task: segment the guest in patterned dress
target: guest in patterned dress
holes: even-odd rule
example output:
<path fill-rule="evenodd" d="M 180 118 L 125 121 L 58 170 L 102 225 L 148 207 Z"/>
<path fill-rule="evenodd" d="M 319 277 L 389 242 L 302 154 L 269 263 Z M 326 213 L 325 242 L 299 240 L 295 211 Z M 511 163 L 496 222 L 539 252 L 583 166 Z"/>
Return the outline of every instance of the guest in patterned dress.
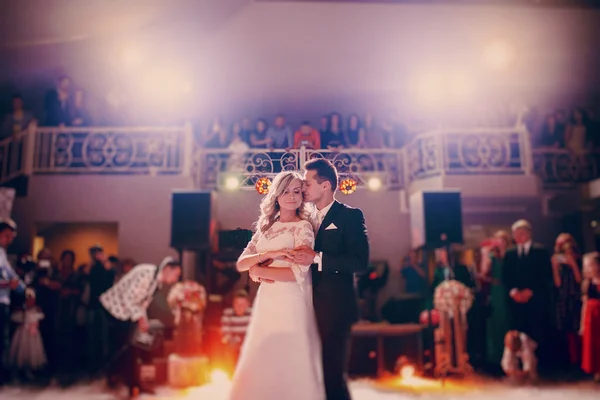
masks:
<path fill-rule="evenodd" d="M 596 382 L 600 383 L 600 252 L 587 253 L 584 257 L 584 268 L 586 279 L 582 286 L 582 295 L 583 304 L 581 316 L 581 331 L 583 347 L 582 358 L 582 369 L 587 373 L 593 375 Z"/>
<path fill-rule="evenodd" d="M 579 329 L 581 305 L 580 292 L 582 278 L 580 259 L 574 238 L 569 233 L 562 233 L 557 237 L 555 245 L 555 253 L 552 258 L 552 265 L 553 277 L 556 293 L 556 324 L 558 335 L 558 345 L 570 365 L 579 365 L 581 352 L 578 334 Z"/>

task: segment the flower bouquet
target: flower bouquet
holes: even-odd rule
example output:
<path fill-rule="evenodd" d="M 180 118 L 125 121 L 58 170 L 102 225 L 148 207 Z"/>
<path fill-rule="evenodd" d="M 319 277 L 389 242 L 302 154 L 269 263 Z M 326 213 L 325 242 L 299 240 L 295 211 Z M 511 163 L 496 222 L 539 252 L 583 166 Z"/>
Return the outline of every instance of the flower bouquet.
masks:
<path fill-rule="evenodd" d="M 197 282 L 188 280 L 174 285 L 169 292 L 167 299 L 169 305 L 173 311 L 177 327 L 176 332 L 177 353 L 186 355 L 196 354 L 200 353 L 202 340 L 202 317 L 207 304 L 207 297 L 205 288 Z"/>

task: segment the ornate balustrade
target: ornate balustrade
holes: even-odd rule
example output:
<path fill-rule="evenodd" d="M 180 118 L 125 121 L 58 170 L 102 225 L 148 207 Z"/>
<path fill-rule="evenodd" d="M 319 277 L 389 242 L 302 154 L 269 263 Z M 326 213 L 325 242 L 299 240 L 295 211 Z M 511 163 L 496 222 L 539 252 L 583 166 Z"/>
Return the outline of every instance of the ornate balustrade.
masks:
<path fill-rule="evenodd" d="M 251 188 L 261 176 L 271 177 L 283 170 L 300 170 L 305 161 L 321 156 L 332 161 L 343 178 L 351 177 L 358 182 L 358 188 L 365 187 L 370 178 L 377 177 L 385 190 L 397 190 L 405 188 L 412 182 L 434 176 L 447 175 L 500 175 L 537 173 L 546 188 L 568 187 L 600 177 L 600 153 L 573 154 L 566 150 L 542 149 L 531 151 L 527 132 L 523 129 L 510 128 L 438 130 L 419 135 L 403 149 L 345 149 L 341 151 L 300 149 L 282 150 L 252 149 L 242 154 L 225 149 L 198 149 L 194 144 L 192 128 L 190 124 L 180 127 L 115 127 L 53 128 L 32 126 L 15 138 L 6 139 L 0 142 L 0 184 L 22 175 L 39 174 L 162 174 L 193 175 L 197 187 L 204 189 L 219 189 L 228 177 L 234 175 L 243 188 Z"/>
<path fill-rule="evenodd" d="M 491 129 L 438 130 L 419 135 L 406 147 L 408 155 L 408 175 L 411 182 L 417 180 L 440 175 L 472 175 L 523 174 L 528 173 L 529 162 L 527 158 L 529 141 L 526 130 L 498 128 Z"/>
<path fill-rule="evenodd" d="M 180 174 L 186 172 L 185 148 L 193 145 L 190 129 L 186 127 L 117 127 L 59 128 L 40 127 L 36 129 L 35 144 L 33 155 L 33 173 L 115 174 Z"/>
<path fill-rule="evenodd" d="M 535 173 L 539 175 L 545 188 L 551 188 L 572 187 L 574 184 L 588 182 L 600 177 L 600 153 L 596 152 L 589 152 L 576 154 L 564 149 L 537 149 L 533 151 L 533 165 Z"/>
<path fill-rule="evenodd" d="M 22 134 L 14 138 L 8 138 L 0 141 L 0 182 L 6 182 L 11 180 L 26 173 L 26 167 L 25 150 L 28 146 L 29 136 L 25 134 Z"/>
<path fill-rule="evenodd" d="M 197 182 L 201 188 L 218 188 L 224 186 L 228 177 L 234 177 L 238 180 L 240 188 L 252 188 L 261 177 L 271 177 L 284 170 L 300 171 L 305 162 L 314 158 L 325 158 L 331 161 L 337 168 L 342 178 L 351 177 L 357 181 L 359 188 L 364 186 L 368 179 L 372 177 L 378 177 L 387 190 L 397 190 L 404 187 L 404 171 L 403 152 L 398 150 L 380 149 L 376 150 L 346 149 L 342 151 L 326 150 L 311 150 L 303 148 L 286 151 L 278 150 L 252 149 L 244 153 L 238 153 L 223 149 L 200 149 L 197 154 Z"/>

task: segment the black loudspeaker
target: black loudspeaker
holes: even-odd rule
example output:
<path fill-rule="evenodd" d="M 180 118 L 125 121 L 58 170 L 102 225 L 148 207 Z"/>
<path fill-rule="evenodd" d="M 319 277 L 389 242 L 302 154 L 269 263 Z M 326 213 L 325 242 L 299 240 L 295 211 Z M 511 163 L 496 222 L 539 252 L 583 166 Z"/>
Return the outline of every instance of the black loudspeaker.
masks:
<path fill-rule="evenodd" d="M 252 238 L 252 230 L 238 228 L 234 230 L 229 230 L 219 231 L 219 251 L 241 250 L 243 251 Z"/>
<path fill-rule="evenodd" d="M 390 299 L 381 307 L 381 315 L 386 321 L 392 324 L 419 323 L 420 312 L 425 308 L 425 298 L 420 296 L 415 296 L 413 297 L 409 297 L 397 299 Z"/>
<path fill-rule="evenodd" d="M 410 200 L 411 230 L 411 239 L 412 248 L 419 248 L 424 246 L 430 248 L 442 247 L 451 244 L 463 244 L 463 238 L 462 215 L 461 196 L 459 191 L 423 191 L 411 195 Z"/>
<path fill-rule="evenodd" d="M 172 194 L 171 244 L 171 247 L 180 250 L 200 250 L 209 248 L 210 244 L 210 231 L 211 215 L 212 193 L 204 191 L 178 191 Z"/>

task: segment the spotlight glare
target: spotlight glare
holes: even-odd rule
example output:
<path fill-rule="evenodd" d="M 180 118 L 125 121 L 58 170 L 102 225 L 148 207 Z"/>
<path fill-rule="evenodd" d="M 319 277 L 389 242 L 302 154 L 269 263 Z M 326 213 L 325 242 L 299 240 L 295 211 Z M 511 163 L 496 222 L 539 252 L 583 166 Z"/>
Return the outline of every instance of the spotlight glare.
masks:
<path fill-rule="evenodd" d="M 225 180 L 224 185 L 227 190 L 233 191 L 238 189 L 240 185 L 240 180 L 235 176 L 228 176 Z"/>
<path fill-rule="evenodd" d="M 367 183 L 367 187 L 372 191 L 376 191 L 380 190 L 383 186 L 383 182 L 382 182 L 381 178 L 377 177 L 370 177 Z"/>
<path fill-rule="evenodd" d="M 228 375 L 225 371 L 218 369 L 216 369 L 211 372 L 211 381 L 214 383 L 224 383 L 229 381 Z"/>
<path fill-rule="evenodd" d="M 503 41 L 496 41 L 487 45 L 484 51 L 484 59 L 489 68 L 498 71 L 503 71 L 507 69 L 513 61 L 514 57 L 513 51 L 510 45 Z"/>
<path fill-rule="evenodd" d="M 411 365 L 406 365 L 401 368 L 400 373 L 401 378 L 405 380 L 412 378 L 415 374 L 415 367 Z"/>

